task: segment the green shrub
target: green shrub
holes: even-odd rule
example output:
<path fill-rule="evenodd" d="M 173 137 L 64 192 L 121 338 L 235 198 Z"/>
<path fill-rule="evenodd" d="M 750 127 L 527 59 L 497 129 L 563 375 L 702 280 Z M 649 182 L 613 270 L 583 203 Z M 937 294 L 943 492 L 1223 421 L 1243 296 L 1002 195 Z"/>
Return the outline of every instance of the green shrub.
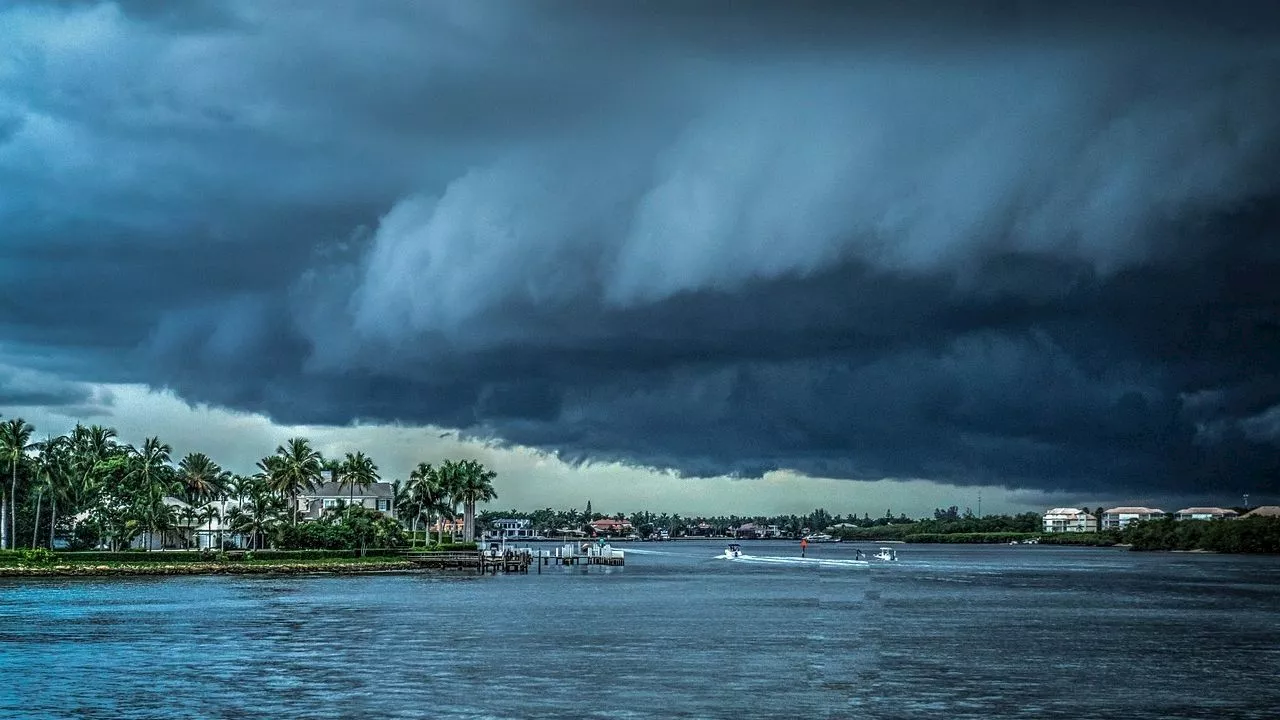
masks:
<path fill-rule="evenodd" d="M 50 564 L 55 558 L 54 553 L 45 548 L 39 547 L 38 548 L 16 551 L 20 562 L 27 564 Z"/>

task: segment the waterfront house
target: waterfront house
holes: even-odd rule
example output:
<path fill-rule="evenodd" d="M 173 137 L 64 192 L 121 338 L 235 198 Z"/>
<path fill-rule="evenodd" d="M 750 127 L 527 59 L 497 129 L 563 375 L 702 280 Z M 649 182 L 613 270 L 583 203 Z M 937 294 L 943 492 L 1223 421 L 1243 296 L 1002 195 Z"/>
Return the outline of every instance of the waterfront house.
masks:
<path fill-rule="evenodd" d="M 367 487 L 355 486 L 339 482 L 322 482 L 313 490 L 305 490 L 298 496 L 298 509 L 304 520 L 312 520 L 320 518 L 325 511 L 344 505 L 357 505 L 392 516 L 394 493 L 391 483 L 377 482 Z"/>
<path fill-rule="evenodd" d="M 446 518 L 440 518 L 433 522 L 428 529 L 428 532 L 438 535 L 442 534 L 460 540 L 465 532 L 465 520 L 460 516 L 452 519 Z"/>
<path fill-rule="evenodd" d="M 717 534 L 716 528 L 704 521 L 702 521 L 687 528 L 687 534 L 691 536 L 702 537 L 711 537 Z"/>
<path fill-rule="evenodd" d="M 762 535 L 762 529 L 758 527 L 755 523 L 745 523 L 734 530 L 734 537 L 741 539 L 759 539 Z"/>
<path fill-rule="evenodd" d="M 1175 518 L 1180 521 L 1183 520 L 1202 520 L 1225 519 L 1234 519 L 1238 517 L 1238 513 L 1233 510 L 1215 507 L 1191 507 L 1178 510 L 1175 514 Z"/>
<path fill-rule="evenodd" d="M 1047 533 L 1080 532 L 1096 532 L 1099 528 L 1098 518 L 1078 508 L 1053 508 L 1043 515 L 1043 531 Z"/>
<path fill-rule="evenodd" d="M 630 534 L 633 528 L 629 520 L 620 520 L 609 518 L 595 520 L 587 524 L 595 535 L 623 535 Z"/>
<path fill-rule="evenodd" d="M 166 496 L 161 499 L 163 503 L 172 513 L 172 520 L 164 529 L 154 532 L 144 529 L 129 541 L 129 549 L 161 550 L 166 549 L 186 549 L 193 546 L 193 530 L 196 523 L 196 510 L 187 503 L 177 498 Z"/>
<path fill-rule="evenodd" d="M 1115 529 L 1121 529 L 1133 522 L 1160 518 L 1165 516 L 1164 510 L 1137 506 L 1123 506 L 1105 510 L 1101 520 L 1102 530 Z"/>
<path fill-rule="evenodd" d="M 1261 506 L 1250 511 L 1244 514 L 1241 518 L 1266 517 L 1280 517 L 1280 506 L 1271 505 L 1273 506 Z"/>
<path fill-rule="evenodd" d="M 533 538 L 536 534 L 529 519 L 502 518 L 492 522 L 492 531 L 486 535 L 486 539 L 503 540 L 527 540 Z"/>

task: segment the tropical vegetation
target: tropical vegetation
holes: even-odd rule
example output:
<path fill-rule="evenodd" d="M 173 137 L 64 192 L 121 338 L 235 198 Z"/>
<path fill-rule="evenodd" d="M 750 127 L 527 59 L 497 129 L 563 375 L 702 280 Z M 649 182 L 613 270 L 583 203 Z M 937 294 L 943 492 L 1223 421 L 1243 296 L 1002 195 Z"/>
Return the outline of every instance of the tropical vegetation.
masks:
<path fill-rule="evenodd" d="M 175 460 L 171 446 L 152 436 L 136 447 L 120 441 L 114 429 L 98 425 L 78 425 L 68 434 L 36 440 L 34 427 L 19 417 L 0 422 L 0 551 L 45 548 L 125 550 L 137 545 L 152 547 L 156 538 L 173 537 L 175 529 L 203 529 L 209 537 L 219 528 L 216 547 L 223 547 L 236 537 L 249 549 L 358 550 L 404 545 L 404 528 L 456 519 L 460 507 L 469 527 L 474 528 L 476 506 L 498 497 L 492 484 L 497 475 L 476 460 L 444 460 L 438 464 L 420 463 L 406 482 L 392 481 L 394 496 L 389 516 L 354 502 L 357 493 L 382 480 L 377 463 L 363 451 L 346 452 L 341 458 L 326 458 L 304 437 L 291 438 L 257 462 L 254 473 L 243 475 L 226 470 L 205 453 L 193 452 Z M 298 499 L 323 483 L 327 475 L 345 489 L 349 500 L 327 509 L 313 522 L 301 522 Z M 436 542 L 446 541 L 442 531 Z"/>

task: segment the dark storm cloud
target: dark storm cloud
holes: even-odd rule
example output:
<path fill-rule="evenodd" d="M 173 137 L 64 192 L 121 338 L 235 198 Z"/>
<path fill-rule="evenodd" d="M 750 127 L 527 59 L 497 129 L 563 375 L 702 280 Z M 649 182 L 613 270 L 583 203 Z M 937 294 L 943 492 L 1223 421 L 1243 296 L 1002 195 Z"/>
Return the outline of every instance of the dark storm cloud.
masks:
<path fill-rule="evenodd" d="M 471 435 L 553 450 L 572 460 L 614 459 L 701 474 L 757 474 L 777 467 L 845 478 L 907 477 L 1113 494 L 1274 487 L 1280 467 L 1280 176 L 1280 13 L 1269 4 L 1045 3 L 215 3 L 129 2 L 19 3 L 0 14 L 0 332 L 28 363 L 72 380 L 129 380 L 176 388 L 185 398 L 267 413 L 284 422 L 402 421 L 455 427 Z"/>

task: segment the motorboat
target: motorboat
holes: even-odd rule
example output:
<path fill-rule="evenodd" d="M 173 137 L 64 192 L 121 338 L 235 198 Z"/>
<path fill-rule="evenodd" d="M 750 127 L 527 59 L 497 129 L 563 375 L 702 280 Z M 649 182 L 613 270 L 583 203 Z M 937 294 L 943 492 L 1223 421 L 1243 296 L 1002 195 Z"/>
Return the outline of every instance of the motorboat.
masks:
<path fill-rule="evenodd" d="M 814 533 L 803 537 L 803 539 L 808 543 L 831 543 L 840 542 L 840 539 L 825 533 Z"/>
<path fill-rule="evenodd" d="M 741 548 L 740 544 L 734 543 L 729 544 L 724 552 L 725 559 L 731 559 L 738 558 L 742 556 Z"/>
<path fill-rule="evenodd" d="M 873 555 L 874 558 L 884 561 L 896 561 L 897 559 L 896 550 L 886 547 L 881 547 L 878 552 Z"/>

